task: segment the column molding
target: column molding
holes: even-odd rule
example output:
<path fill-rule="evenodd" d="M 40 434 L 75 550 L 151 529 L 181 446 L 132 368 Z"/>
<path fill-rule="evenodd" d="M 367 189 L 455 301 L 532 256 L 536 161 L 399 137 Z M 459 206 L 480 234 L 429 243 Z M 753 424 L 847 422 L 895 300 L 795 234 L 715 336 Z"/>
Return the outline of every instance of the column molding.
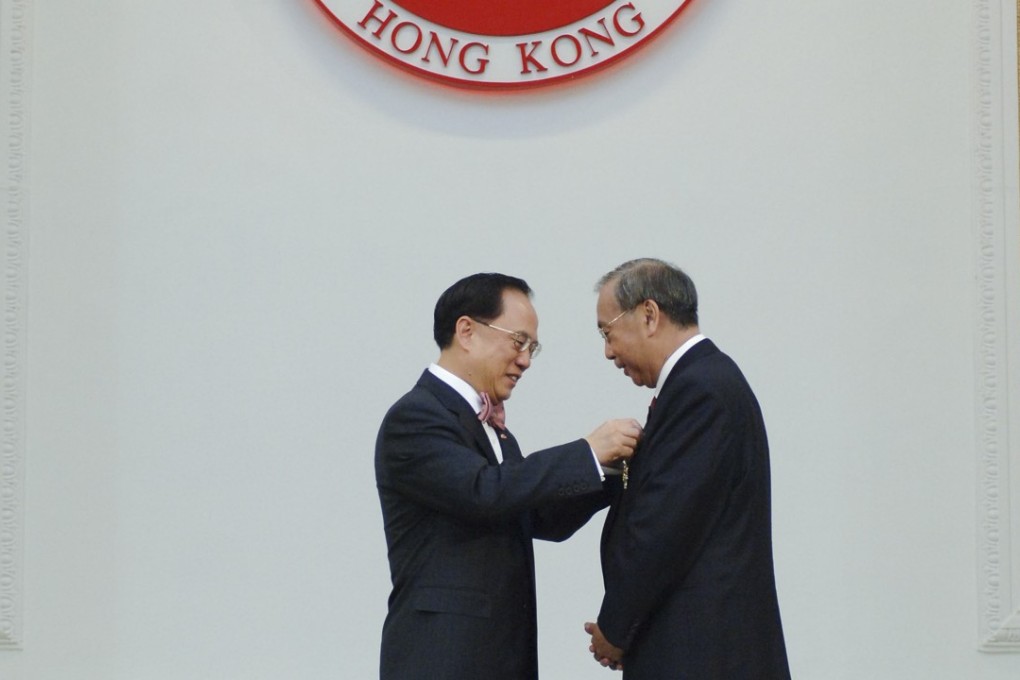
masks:
<path fill-rule="evenodd" d="M 26 0 L 0 0 L 0 131 L 2 150 L 3 246 L 0 282 L 2 297 L 2 394 L 0 398 L 0 420 L 2 424 L 0 447 L 0 650 L 20 650 L 22 642 L 23 572 L 26 371 L 28 230 L 28 184 L 30 20 L 30 3 Z"/>
<path fill-rule="evenodd" d="M 974 0 L 974 124 L 975 175 L 974 179 L 977 252 L 976 414 L 977 454 L 977 585 L 980 650 L 988 652 L 1020 652 L 1020 508 L 1020 418 L 1010 413 L 1020 407 L 1020 380 L 1009 377 L 1019 371 L 1020 314 L 1015 309 L 1020 301 L 1020 216 L 1017 180 L 1018 171 L 1017 54 L 1017 11 L 1020 1 L 1006 0 Z"/>

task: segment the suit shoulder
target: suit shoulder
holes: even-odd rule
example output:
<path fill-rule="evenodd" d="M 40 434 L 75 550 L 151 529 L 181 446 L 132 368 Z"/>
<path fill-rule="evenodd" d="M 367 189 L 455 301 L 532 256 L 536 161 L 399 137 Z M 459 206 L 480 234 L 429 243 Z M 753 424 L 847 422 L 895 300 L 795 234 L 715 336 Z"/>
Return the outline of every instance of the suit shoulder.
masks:
<path fill-rule="evenodd" d="M 738 365 L 731 357 L 713 346 L 711 350 L 678 367 L 669 377 L 659 398 L 668 399 L 685 399 L 730 393 L 734 390 L 741 391 L 750 391 L 750 386 Z"/>
<path fill-rule="evenodd" d="M 410 413 L 437 413 L 449 412 L 435 393 L 419 384 L 415 386 L 403 395 L 389 407 L 383 419 L 384 423 L 395 418 L 399 418 Z"/>

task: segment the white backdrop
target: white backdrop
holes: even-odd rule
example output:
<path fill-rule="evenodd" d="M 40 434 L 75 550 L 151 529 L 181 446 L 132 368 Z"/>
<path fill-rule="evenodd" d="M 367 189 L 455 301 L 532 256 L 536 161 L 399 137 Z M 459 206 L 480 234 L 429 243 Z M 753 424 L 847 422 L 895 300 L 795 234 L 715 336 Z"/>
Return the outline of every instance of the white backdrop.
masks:
<path fill-rule="evenodd" d="M 996 186 L 982 186 L 975 153 L 988 84 L 977 65 L 992 60 L 994 80 L 1015 97 L 1010 21 L 987 2 L 698 0 L 653 44 L 610 70 L 564 87 L 510 95 L 468 93 L 424 82 L 387 67 L 350 41 L 308 0 L 11 2 L 29 51 L 26 173 L 23 436 L 17 464 L 19 525 L 12 644 L 0 653 L 1 680 L 373 678 L 389 583 L 371 459 L 378 421 L 437 353 L 431 339 L 431 308 L 444 287 L 470 272 L 496 270 L 524 277 L 535 288 L 544 350 L 510 402 L 511 426 L 527 450 L 583 436 L 606 417 L 642 416 L 648 397 L 605 362 L 595 327 L 593 281 L 632 256 L 661 256 L 689 270 L 702 294 L 702 330 L 741 364 L 763 405 L 772 445 L 775 550 L 780 598 L 794 676 L 807 679 L 1017 678 L 1020 655 L 980 653 L 982 564 L 975 489 L 980 485 L 977 356 L 980 197 L 994 191 L 998 223 L 1016 224 L 1015 131 L 996 127 Z M 595 615 L 602 595 L 596 548 L 601 516 L 566 544 L 537 546 L 541 667 L 548 680 L 612 677 L 591 662 L 581 624 Z M 1005 273 L 1019 260 L 1012 231 L 992 268 Z M 1015 104 L 1003 95 L 993 113 L 1015 124 Z"/>

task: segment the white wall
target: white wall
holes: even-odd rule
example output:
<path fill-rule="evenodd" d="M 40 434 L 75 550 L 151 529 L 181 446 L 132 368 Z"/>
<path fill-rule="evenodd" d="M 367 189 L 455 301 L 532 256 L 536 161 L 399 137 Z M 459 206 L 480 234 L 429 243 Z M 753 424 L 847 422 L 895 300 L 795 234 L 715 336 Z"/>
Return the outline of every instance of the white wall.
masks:
<path fill-rule="evenodd" d="M 648 398 L 605 363 L 595 331 L 593 281 L 631 256 L 655 255 L 685 266 L 700 287 L 703 330 L 742 365 L 762 403 L 772 439 L 776 572 L 794 676 L 807 679 L 1015 679 L 1020 655 L 979 653 L 978 443 L 975 321 L 979 288 L 975 154 L 980 98 L 978 17 L 988 2 L 698 0 L 653 44 L 611 70 L 565 87 L 512 95 L 473 94 L 425 83 L 386 66 L 340 34 L 310 0 L 57 1 L 30 4 L 30 129 L 23 481 L 19 647 L 0 652 L 2 680 L 373 678 L 389 582 L 372 466 L 375 431 L 382 414 L 434 357 L 430 311 L 439 292 L 462 275 L 492 269 L 525 277 L 535 289 L 544 351 L 511 402 L 510 422 L 526 449 L 582 436 L 606 417 L 641 416 Z M 541 663 L 545 679 L 610 677 L 590 661 L 581 624 L 596 614 L 601 595 L 596 520 L 568 544 L 538 546 Z M 1015 185 L 996 187 L 1005 217 L 1015 216 Z M 993 45 L 1008 77 L 1014 45 Z M 1003 177 L 1017 151 L 1004 145 Z"/>

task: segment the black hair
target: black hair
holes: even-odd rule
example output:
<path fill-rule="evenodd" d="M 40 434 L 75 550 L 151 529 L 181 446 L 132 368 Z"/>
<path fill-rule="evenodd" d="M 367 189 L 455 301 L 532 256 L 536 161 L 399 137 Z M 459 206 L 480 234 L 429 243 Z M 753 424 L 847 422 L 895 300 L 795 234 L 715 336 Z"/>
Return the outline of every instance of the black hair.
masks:
<path fill-rule="evenodd" d="M 453 340 L 457 319 L 466 316 L 486 322 L 494 320 L 503 313 L 503 291 L 507 289 L 517 290 L 530 297 L 532 292 L 527 283 L 522 279 L 497 273 L 479 273 L 461 279 L 446 289 L 437 301 L 434 312 L 434 339 L 441 350 L 449 347 Z"/>

